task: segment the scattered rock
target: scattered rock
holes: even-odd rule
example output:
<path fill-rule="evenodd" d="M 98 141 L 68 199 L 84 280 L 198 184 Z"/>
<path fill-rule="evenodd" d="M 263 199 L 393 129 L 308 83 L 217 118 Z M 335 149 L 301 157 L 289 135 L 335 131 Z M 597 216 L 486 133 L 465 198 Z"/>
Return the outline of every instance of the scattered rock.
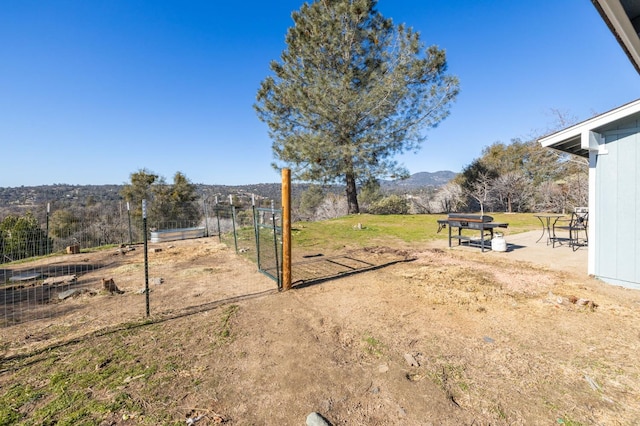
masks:
<path fill-rule="evenodd" d="M 419 367 L 420 365 L 419 363 L 412 354 L 406 353 L 405 352 L 404 358 L 408 365 L 414 367 Z"/>
<path fill-rule="evenodd" d="M 490 337 L 486 336 L 484 336 L 483 339 L 486 343 L 493 343 L 496 341 Z"/>
<path fill-rule="evenodd" d="M 50 285 L 67 284 L 72 283 L 77 281 L 77 276 L 75 275 L 67 275 L 63 276 L 55 277 L 50 277 L 46 279 L 43 281 L 43 285 Z"/>
<path fill-rule="evenodd" d="M 425 376 L 421 374 L 406 374 L 406 378 L 410 381 L 412 382 L 416 382 L 421 380 L 424 379 Z"/>
<path fill-rule="evenodd" d="M 569 296 L 568 301 L 579 306 L 587 306 L 593 310 L 598 307 L 598 304 L 590 300 L 583 298 L 578 298 L 575 296 Z"/>
<path fill-rule="evenodd" d="M 79 289 L 72 289 L 68 290 L 58 293 L 58 299 L 63 300 L 64 300 L 75 295 L 75 294 L 79 293 Z"/>
<path fill-rule="evenodd" d="M 389 369 L 388 365 L 384 364 L 380 365 L 379 364 L 378 371 L 380 373 L 385 373 L 389 371 Z"/>
<path fill-rule="evenodd" d="M 186 421 L 186 424 L 189 425 L 193 425 L 206 417 L 206 413 L 202 415 L 197 416 L 193 417 L 188 417 Z"/>
<path fill-rule="evenodd" d="M 115 251 L 114 255 L 124 255 L 129 252 L 135 250 L 135 247 L 133 247 L 123 244 L 121 244 L 119 248 Z"/>
<path fill-rule="evenodd" d="M 164 283 L 164 279 L 160 277 L 156 277 L 151 279 L 151 283 L 155 285 L 160 285 Z"/>
<path fill-rule="evenodd" d="M 331 426 L 331 425 L 324 417 L 317 413 L 316 412 L 312 412 L 307 416 L 306 421 L 306 425 L 309 426 Z"/>
<path fill-rule="evenodd" d="M 160 248 L 155 248 L 151 249 L 151 252 L 153 253 L 157 253 L 162 252 L 162 249 Z"/>

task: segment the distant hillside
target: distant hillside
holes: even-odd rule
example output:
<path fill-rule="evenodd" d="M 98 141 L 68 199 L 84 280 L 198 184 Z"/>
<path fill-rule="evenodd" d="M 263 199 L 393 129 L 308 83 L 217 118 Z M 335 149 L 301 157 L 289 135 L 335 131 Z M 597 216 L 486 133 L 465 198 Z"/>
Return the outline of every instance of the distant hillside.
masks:
<path fill-rule="evenodd" d="M 444 185 L 454 178 L 457 174 L 451 171 L 439 171 L 435 172 L 423 172 L 415 173 L 405 180 L 385 181 L 381 181 L 381 188 L 388 190 L 403 190 L 407 191 L 428 187 L 439 187 Z"/>
<path fill-rule="evenodd" d="M 120 193 L 123 185 L 81 185 L 51 184 L 53 185 L 10 187 L 0 187 L 0 212 L 10 210 L 30 208 L 32 206 L 42 206 L 49 202 L 70 205 L 83 205 L 87 203 L 114 201 L 121 200 Z M 280 200 L 280 183 L 261 183 L 248 185 L 217 185 L 195 184 L 199 193 L 207 197 L 217 196 L 222 197 L 227 197 L 231 194 L 236 195 L 247 195 L 254 194 L 260 197 L 276 200 Z M 449 171 L 440 171 L 436 172 L 422 172 L 411 175 L 408 179 L 392 181 L 381 181 L 381 188 L 388 191 L 410 191 L 430 187 L 440 187 L 455 177 L 456 173 Z M 293 183 L 291 188 L 293 197 L 297 196 L 308 188 L 308 184 Z M 337 193 L 343 193 L 342 186 L 334 185 L 330 189 Z"/>

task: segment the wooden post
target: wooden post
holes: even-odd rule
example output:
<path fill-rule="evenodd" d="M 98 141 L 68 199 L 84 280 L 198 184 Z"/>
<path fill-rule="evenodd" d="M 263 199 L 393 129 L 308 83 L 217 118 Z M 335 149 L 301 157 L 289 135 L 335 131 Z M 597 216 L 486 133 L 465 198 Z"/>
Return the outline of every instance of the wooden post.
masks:
<path fill-rule="evenodd" d="M 292 284 L 291 269 L 291 194 L 290 183 L 291 179 L 290 174 L 290 169 L 282 169 L 282 240 L 283 244 L 282 251 L 282 287 L 283 291 L 289 290 Z"/>

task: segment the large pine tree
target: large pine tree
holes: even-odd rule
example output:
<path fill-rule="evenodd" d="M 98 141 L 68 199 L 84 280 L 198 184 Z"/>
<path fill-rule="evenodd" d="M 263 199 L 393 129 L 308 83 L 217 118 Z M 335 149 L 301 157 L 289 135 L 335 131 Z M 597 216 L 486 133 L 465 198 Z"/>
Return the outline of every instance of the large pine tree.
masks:
<path fill-rule="evenodd" d="M 408 173 L 393 157 L 399 154 L 417 150 L 424 139 L 424 129 L 435 126 L 448 115 L 450 106 L 459 91 L 458 78 L 446 74 L 447 65 L 444 51 L 435 46 L 425 48 L 418 33 L 402 25 L 398 26 L 376 11 L 376 0 L 318 0 L 310 4 L 306 2 L 298 12 L 293 13 L 294 26 L 289 29 L 286 36 L 287 47 L 282 53 L 280 61 L 273 61 L 270 66 L 273 73 L 261 83 L 255 107 L 260 119 L 268 124 L 277 168 L 285 164 L 291 168 L 295 178 L 305 181 L 345 184 L 349 213 L 358 213 L 357 185 L 372 179 L 388 176 L 402 176 Z"/>

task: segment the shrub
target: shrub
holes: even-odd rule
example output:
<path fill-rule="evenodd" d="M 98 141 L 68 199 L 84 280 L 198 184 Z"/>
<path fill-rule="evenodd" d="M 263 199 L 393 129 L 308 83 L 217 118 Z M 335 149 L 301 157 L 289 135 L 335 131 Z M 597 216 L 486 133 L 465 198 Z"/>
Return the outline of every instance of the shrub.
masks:
<path fill-rule="evenodd" d="M 382 215 L 387 214 L 408 214 L 409 210 L 409 205 L 406 199 L 400 196 L 396 195 L 391 195 L 386 197 L 385 197 L 370 205 L 369 208 L 370 213 Z"/>

